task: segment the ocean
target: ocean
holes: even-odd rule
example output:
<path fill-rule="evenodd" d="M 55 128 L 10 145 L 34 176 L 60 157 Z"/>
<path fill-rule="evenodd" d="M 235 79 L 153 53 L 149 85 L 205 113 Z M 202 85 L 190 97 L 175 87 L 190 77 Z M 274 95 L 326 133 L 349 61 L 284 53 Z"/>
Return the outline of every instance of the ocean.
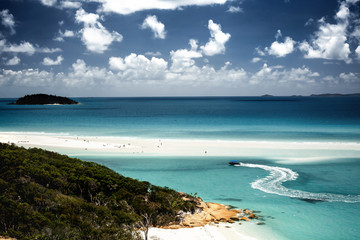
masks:
<path fill-rule="evenodd" d="M 73 98 L 82 104 L 63 106 L 27 106 L 5 105 L 15 99 L 0 99 L 0 132 L 34 132 L 44 134 L 56 134 L 78 136 L 111 136 L 159 139 L 191 139 L 251 141 L 260 144 L 264 142 L 291 142 L 313 144 L 311 149 L 276 149 L 272 152 L 257 152 L 236 157 L 218 157 L 209 155 L 204 157 L 120 155 L 75 156 L 81 159 L 100 163 L 124 175 L 200 196 L 206 201 L 218 202 L 236 207 L 256 210 L 264 225 L 256 225 L 255 223 L 233 224 L 238 230 L 249 229 L 259 239 L 314 239 L 318 240 L 343 239 L 360 239 L 360 231 L 358 224 L 360 217 L 360 152 L 356 150 L 338 150 L 320 147 L 321 143 L 330 143 L 338 145 L 360 144 L 360 98 L 356 97 L 202 97 L 162 98 Z M 239 160 L 243 165 L 233 168 L 226 163 L 231 160 Z"/>

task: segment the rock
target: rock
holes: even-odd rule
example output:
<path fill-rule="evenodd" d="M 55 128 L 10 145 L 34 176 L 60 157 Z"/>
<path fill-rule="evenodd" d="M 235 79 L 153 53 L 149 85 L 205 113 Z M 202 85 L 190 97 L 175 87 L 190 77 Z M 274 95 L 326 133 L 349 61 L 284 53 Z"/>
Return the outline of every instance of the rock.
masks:
<path fill-rule="evenodd" d="M 245 221 L 250 221 L 250 219 L 246 217 L 241 217 L 240 220 Z"/>
<path fill-rule="evenodd" d="M 243 212 L 247 215 L 253 214 L 253 211 L 249 210 L 244 210 Z"/>
<path fill-rule="evenodd" d="M 248 217 L 248 218 L 252 219 L 256 219 L 259 217 L 257 216 L 253 213 L 251 213 Z"/>
<path fill-rule="evenodd" d="M 265 223 L 263 222 L 258 222 L 255 224 L 260 225 L 265 225 Z"/>

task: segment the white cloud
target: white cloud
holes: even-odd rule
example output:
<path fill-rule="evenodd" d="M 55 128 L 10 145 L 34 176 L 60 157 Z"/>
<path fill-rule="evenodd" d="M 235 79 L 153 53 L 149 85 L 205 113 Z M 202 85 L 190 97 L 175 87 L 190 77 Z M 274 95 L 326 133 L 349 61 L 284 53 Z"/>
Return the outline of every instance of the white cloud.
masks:
<path fill-rule="evenodd" d="M 72 8 L 77 9 L 81 7 L 82 6 L 81 2 L 71 1 L 62 1 L 61 4 L 61 8 L 67 8 L 71 9 Z"/>
<path fill-rule="evenodd" d="M 171 51 L 170 54 L 172 62 L 171 69 L 174 72 L 182 72 L 194 66 L 195 62 L 193 59 L 196 58 L 200 58 L 203 56 L 201 52 L 198 51 L 198 45 L 196 40 L 192 39 L 190 39 L 189 43 L 191 47 L 191 49 L 190 50 L 184 49 L 180 49 L 175 51 Z"/>
<path fill-rule="evenodd" d="M 309 18 L 305 24 L 304 26 L 309 26 L 313 24 L 314 23 L 314 19 L 313 18 Z"/>
<path fill-rule="evenodd" d="M 347 29 L 349 25 L 349 19 L 350 15 L 349 4 L 357 2 L 355 1 L 343 1 L 340 5 L 339 9 L 335 16 L 336 24 L 327 23 L 323 18 L 319 20 L 319 29 L 314 34 L 313 38 L 309 41 L 304 41 L 300 44 L 299 49 L 305 53 L 304 58 L 316 58 L 332 60 L 342 60 L 347 63 L 351 63 L 352 61 L 349 56 L 351 52 L 350 53 L 350 48 L 347 42 Z"/>
<path fill-rule="evenodd" d="M 0 39 L 0 53 L 2 52 L 15 53 L 24 53 L 29 55 L 33 55 L 35 52 L 44 53 L 51 53 L 60 52 L 63 51 L 59 48 L 46 48 L 48 47 L 43 48 L 36 46 L 28 42 L 22 42 L 19 44 L 17 44 L 7 43 L 6 40 L 2 39 L 1 41 Z"/>
<path fill-rule="evenodd" d="M 48 6 L 52 6 L 56 5 L 57 1 L 58 0 L 40 0 L 40 2 L 44 5 Z"/>
<path fill-rule="evenodd" d="M 49 47 L 41 48 L 37 47 L 36 50 L 36 52 L 43 53 L 52 53 L 61 52 L 63 51 L 59 48 L 47 48 Z"/>
<path fill-rule="evenodd" d="M 147 16 L 145 20 L 143 22 L 141 26 L 141 29 L 147 29 L 147 28 L 151 29 L 153 33 L 155 38 L 165 39 L 166 36 L 165 25 L 159 21 L 155 15 L 151 16 Z"/>
<path fill-rule="evenodd" d="M 64 59 L 63 58 L 61 55 L 59 55 L 56 60 L 52 60 L 51 58 L 47 57 L 44 58 L 42 64 L 46 66 L 60 65 Z"/>
<path fill-rule="evenodd" d="M 354 29 L 354 30 L 351 34 L 350 36 L 355 38 L 359 40 L 360 42 L 360 26 L 358 26 L 358 27 Z"/>
<path fill-rule="evenodd" d="M 339 74 L 339 78 L 345 82 L 345 83 L 349 83 L 356 82 L 360 83 L 360 79 L 359 75 L 351 72 L 349 73 L 341 73 Z"/>
<path fill-rule="evenodd" d="M 98 14 L 91 13 L 87 13 L 84 9 L 80 9 L 78 10 L 77 10 L 75 18 L 77 23 L 84 23 L 84 25 L 95 25 L 97 24 L 100 17 Z"/>
<path fill-rule="evenodd" d="M 23 42 L 18 45 L 19 44 L 8 44 L 4 45 L 2 49 L 1 50 L 2 52 L 17 53 L 25 53 L 29 55 L 33 55 L 36 51 L 36 49 L 31 43 L 27 42 Z"/>
<path fill-rule="evenodd" d="M 276 41 L 277 40 L 282 37 L 282 34 L 280 29 L 278 29 L 276 34 L 275 37 Z"/>
<path fill-rule="evenodd" d="M 214 23 L 211 19 L 208 22 L 208 26 L 210 33 L 211 37 L 207 43 L 203 46 L 200 47 L 204 54 L 208 56 L 212 56 L 218 54 L 224 54 L 225 52 L 225 43 L 230 39 L 231 35 L 227 33 L 222 32 L 221 27 L 221 26 L 222 25 Z"/>
<path fill-rule="evenodd" d="M 284 42 L 280 42 L 276 41 L 272 43 L 270 47 L 266 47 L 265 50 L 269 55 L 273 55 L 277 57 L 284 57 L 289 54 L 293 52 L 295 48 L 294 47 L 296 42 L 291 38 L 290 37 L 286 37 Z"/>
<path fill-rule="evenodd" d="M 8 60 L 5 64 L 9 66 L 12 66 L 17 65 L 21 62 L 20 58 L 19 58 L 16 56 L 14 56 L 14 57 Z"/>
<path fill-rule="evenodd" d="M 250 84 L 268 84 L 273 86 L 285 84 L 299 86 L 306 84 L 315 84 L 320 74 L 316 72 L 312 72 L 309 68 L 304 66 L 300 68 L 283 69 L 283 67 L 271 66 L 264 64 L 262 68 L 257 72 L 251 76 L 250 80 Z"/>
<path fill-rule="evenodd" d="M 254 50 L 256 51 L 258 55 L 262 56 L 271 55 L 278 57 L 284 57 L 289 54 L 290 54 L 295 50 L 295 46 L 296 42 L 290 37 L 285 37 L 285 41 L 283 42 L 279 42 L 279 39 L 283 37 L 282 36 L 281 30 L 277 30 L 277 32 L 275 36 L 276 41 L 273 42 L 270 47 L 265 47 L 265 49 L 261 51 L 260 47 L 258 47 Z"/>
<path fill-rule="evenodd" d="M 53 39 L 56 41 L 60 41 L 60 42 L 64 41 L 64 38 L 68 38 L 75 37 L 75 33 L 74 32 L 70 30 L 65 30 L 63 33 L 60 29 L 58 35 L 56 38 Z"/>
<path fill-rule="evenodd" d="M 8 9 L 7 9 L 0 11 L 0 16 L 2 25 L 9 28 L 11 32 L 11 34 L 15 34 L 15 23 L 14 16 L 10 13 Z"/>
<path fill-rule="evenodd" d="M 262 60 L 262 59 L 258 57 L 254 57 L 251 61 L 252 63 L 256 63 Z"/>
<path fill-rule="evenodd" d="M 157 57 L 162 55 L 162 53 L 158 51 L 157 52 L 153 52 L 149 51 L 150 52 L 146 52 L 145 55 Z"/>
<path fill-rule="evenodd" d="M 357 59 L 360 60 L 360 45 L 356 48 L 355 52 L 357 56 Z"/>
<path fill-rule="evenodd" d="M 75 18 L 77 23 L 84 23 L 84 28 L 80 32 L 82 36 L 81 39 L 89 51 L 98 53 L 102 53 L 108 49 L 108 48 L 114 41 L 121 42 L 123 38 L 122 35 L 114 31 L 110 33 L 99 21 L 100 16 L 92 13 L 88 13 L 82 9 L 77 10 Z"/>
<path fill-rule="evenodd" d="M 67 86 L 76 87 L 81 87 L 83 90 L 88 89 L 96 89 L 103 85 L 109 84 L 112 85 L 118 78 L 110 71 L 105 68 L 93 67 L 87 65 L 83 59 L 78 59 L 72 65 L 71 71 L 67 75 L 61 74 L 57 76 L 57 81 L 61 82 Z"/>
<path fill-rule="evenodd" d="M 49 84 L 53 79 L 54 76 L 53 73 L 45 71 L 41 71 L 38 69 L 33 69 L 29 68 L 31 69 L 26 69 L 17 71 L 9 70 L 0 70 L 0 86 L 6 84 L 16 86 L 21 86 L 32 87 L 45 86 Z"/>
<path fill-rule="evenodd" d="M 230 6 L 227 11 L 227 12 L 234 13 L 242 13 L 243 11 L 244 10 L 240 7 L 238 6 L 234 7 L 236 6 Z"/>
<path fill-rule="evenodd" d="M 160 58 L 152 57 L 150 60 L 143 55 L 137 55 L 133 53 L 124 58 L 118 57 L 111 57 L 109 60 L 109 65 L 111 69 L 117 71 L 117 76 L 121 79 L 128 81 L 142 81 L 146 80 L 159 81 L 163 80 L 167 71 L 167 67 L 168 63 L 164 59 Z"/>
<path fill-rule="evenodd" d="M 355 4 L 356 3 L 360 1 L 358 0 L 346 0 L 347 3 Z"/>
<path fill-rule="evenodd" d="M 217 4 L 223 4 L 227 2 L 227 0 L 121 0 L 123 1 L 115 0 L 92 0 L 90 1 L 101 2 L 102 5 L 100 11 L 109 12 L 113 12 L 125 15 L 133 13 L 139 11 L 154 9 L 167 10 L 174 10 L 182 7 L 191 6 L 198 5 L 196 6 L 201 6 Z"/>

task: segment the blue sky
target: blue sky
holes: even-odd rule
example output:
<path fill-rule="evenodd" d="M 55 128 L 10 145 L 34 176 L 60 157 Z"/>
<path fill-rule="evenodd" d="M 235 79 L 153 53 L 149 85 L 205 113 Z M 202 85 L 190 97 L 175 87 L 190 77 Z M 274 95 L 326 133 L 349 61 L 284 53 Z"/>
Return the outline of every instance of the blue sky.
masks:
<path fill-rule="evenodd" d="M 28 94 L 41 92 L 69 96 L 250 96 L 267 94 L 280 95 L 305 95 L 329 92 L 349 93 L 360 92 L 360 0 L 223 0 L 0 0 L 0 97 L 17 97 Z"/>

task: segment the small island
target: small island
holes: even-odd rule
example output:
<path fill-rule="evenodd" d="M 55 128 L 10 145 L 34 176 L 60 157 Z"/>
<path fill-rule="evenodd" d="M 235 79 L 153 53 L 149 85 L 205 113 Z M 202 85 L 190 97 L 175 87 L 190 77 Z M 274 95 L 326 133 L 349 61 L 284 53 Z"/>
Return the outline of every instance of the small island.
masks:
<path fill-rule="evenodd" d="M 47 104 L 60 105 L 79 104 L 78 102 L 73 100 L 66 97 L 44 94 L 35 94 L 31 95 L 27 95 L 18 99 L 15 103 L 10 103 L 10 105 L 49 105 Z"/>

